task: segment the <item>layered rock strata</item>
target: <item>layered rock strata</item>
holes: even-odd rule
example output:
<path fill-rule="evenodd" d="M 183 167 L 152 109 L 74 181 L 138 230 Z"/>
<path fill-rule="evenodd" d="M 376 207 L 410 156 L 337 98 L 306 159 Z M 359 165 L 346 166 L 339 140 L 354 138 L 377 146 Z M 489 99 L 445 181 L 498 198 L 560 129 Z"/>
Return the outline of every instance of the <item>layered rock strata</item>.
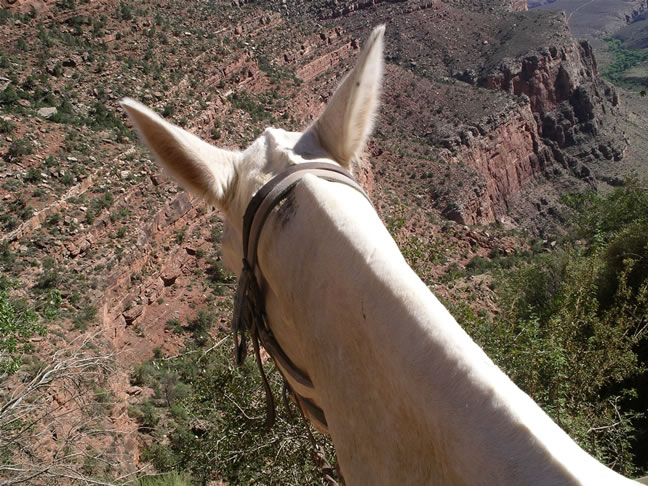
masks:
<path fill-rule="evenodd" d="M 577 41 L 568 35 L 567 17 L 563 13 L 556 13 L 552 23 L 559 23 L 555 43 L 517 56 L 509 56 L 502 52 L 511 47 L 504 42 L 480 72 L 468 69 L 455 74 L 455 78 L 486 88 L 505 91 L 520 97 L 528 104 L 528 113 L 532 113 L 536 123 L 518 123 L 514 129 L 505 129 L 508 144 L 522 143 L 517 149 L 508 151 L 508 158 L 492 146 L 488 150 L 472 149 L 463 153 L 464 161 L 485 177 L 487 187 L 494 188 L 484 192 L 481 204 L 464 204 L 461 221 L 486 223 L 493 221 L 512 197 L 519 193 L 523 183 L 539 173 L 541 168 L 553 159 L 575 177 L 592 182 L 594 175 L 586 163 L 593 159 L 619 160 L 622 156 L 625 142 L 603 135 L 618 104 L 618 97 L 613 87 L 601 79 L 590 44 L 586 41 Z M 515 42 L 515 36 L 526 34 L 508 31 L 503 36 L 510 42 Z M 590 147 L 576 155 L 568 148 Z M 490 205 L 496 214 L 483 210 Z M 520 177 L 509 177 L 513 172 Z M 491 137 L 497 138 L 497 129 Z M 492 159 L 487 159 L 490 150 Z M 530 138 L 522 134 L 533 134 Z"/>
<path fill-rule="evenodd" d="M 473 224 L 494 223 L 506 212 L 509 201 L 521 191 L 526 183 L 539 175 L 551 158 L 539 139 L 537 123 L 528 105 L 507 114 L 499 125 L 491 130 L 484 136 L 473 137 L 470 131 L 464 137 L 464 148 L 451 157 L 451 162 L 464 164 L 473 169 L 481 176 L 481 183 L 475 184 L 471 190 L 462 192 L 456 200 L 444 208 L 443 213 L 445 217 L 462 223 Z"/>

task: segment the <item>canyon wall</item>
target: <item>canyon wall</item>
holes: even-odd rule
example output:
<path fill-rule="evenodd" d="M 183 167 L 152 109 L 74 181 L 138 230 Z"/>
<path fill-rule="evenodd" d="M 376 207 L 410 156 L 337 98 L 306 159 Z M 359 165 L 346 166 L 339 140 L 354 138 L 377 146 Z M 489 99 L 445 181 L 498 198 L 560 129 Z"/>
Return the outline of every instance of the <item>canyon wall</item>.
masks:
<path fill-rule="evenodd" d="M 591 47 L 586 41 L 578 42 L 574 40 L 564 45 L 547 47 L 520 58 L 505 58 L 499 66 L 483 74 L 477 83 L 485 87 L 507 91 L 517 95 L 523 95 L 528 96 L 532 111 L 543 115 L 555 109 L 561 103 L 565 101 L 569 102 L 575 88 L 582 85 L 592 83 L 597 87 L 600 83 L 598 77 L 596 63 Z"/>
<path fill-rule="evenodd" d="M 498 67 L 487 72 L 479 79 L 478 84 L 491 89 L 500 89 L 528 99 L 530 108 L 538 121 L 540 136 L 555 142 L 559 148 L 575 145 L 579 140 L 579 134 L 598 135 L 604 115 L 618 105 L 618 97 L 613 87 L 601 79 L 598 73 L 595 59 L 590 44 L 586 41 L 577 41 L 572 38 L 569 42 L 540 49 L 521 58 L 505 58 Z"/>
<path fill-rule="evenodd" d="M 485 136 L 472 137 L 464 142 L 464 147 L 451 156 L 450 162 L 464 164 L 477 172 L 480 176 L 470 190 L 461 191 L 456 198 L 443 209 L 444 217 L 466 224 L 487 224 L 496 222 L 506 213 L 509 202 L 522 190 L 525 184 L 539 175 L 551 158 L 550 154 L 540 140 L 538 126 L 528 104 L 502 115 L 500 124 L 489 131 Z"/>
<path fill-rule="evenodd" d="M 520 56 L 503 56 L 498 51 L 494 57 L 500 56 L 499 61 L 482 67 L 480 75 L 470 79 L 465 72 L 454 77 L 485 88 L 504 91 L 520 97 L 524 107 L 491 132 L 457 154 L 453 157 L 474 169 L 484 178 L 481 189 L 462 194 L 446 213 L 452 219 L 468 223 L 491 223 L 504 213 L 510 202 L 518 196 L 524 184 L 538 175 L 550 164 L 562 166 L 569 175 L 592 181 L 593 174 L 587 164 L 594 159 L 619 160 L 623 155 L 625 142 L 617 137 L 606 137 L 604 133 L 614 121 L 613 116 L 619 103 L 615 89 L 599 76 L 591 45 L 586 41 L 577 41 L 567 33 L 567 18 L 561 13 L 553 21 L 561 22 L 555 42 Z"/>
<path fill-rule="evenodd" d="M 528 10 L 527 0 L 511 0 L 511 11 L 524 11 Z"/>

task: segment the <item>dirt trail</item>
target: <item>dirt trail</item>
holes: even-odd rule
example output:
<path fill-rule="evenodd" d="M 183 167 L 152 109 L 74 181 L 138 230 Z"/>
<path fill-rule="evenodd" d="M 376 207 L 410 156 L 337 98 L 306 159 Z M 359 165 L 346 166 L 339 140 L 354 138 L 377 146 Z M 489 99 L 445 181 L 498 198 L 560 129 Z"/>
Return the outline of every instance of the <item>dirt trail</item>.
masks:
<path fill-rule="evenodd" d="M 596 1 L 597 0 L 590 0 L 585 4 L 581 5 L 571 12 L 568 16 L 568 22 L 569 22 L 574 14 L 578 12 L 582 9 L 588 6 Z"/>

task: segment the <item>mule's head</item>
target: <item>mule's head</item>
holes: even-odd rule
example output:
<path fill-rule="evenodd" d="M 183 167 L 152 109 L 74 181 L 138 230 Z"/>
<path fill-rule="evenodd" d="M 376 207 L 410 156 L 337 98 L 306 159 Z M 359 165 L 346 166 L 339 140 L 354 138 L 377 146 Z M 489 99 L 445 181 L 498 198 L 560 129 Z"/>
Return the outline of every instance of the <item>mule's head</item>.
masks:
<path fill-rule="evenodd" d="M 384 26 L 378 26 L 372 33 L 359 57 L 356 67 L 344 80 L 336 91 L 324 112 L 305 132 L 289 132 L 279 129 L 269 128 L 243 152 L 225 150 L 213 146 L 183 129 L 168 122 L 136 101 L 125 99 L 121 102 L 144 142 L 151 148 L 157 158 L 183 187 L 221 209 L 225 216 L 225 229 L 223 241 L 223 251 L 226 266 L 238 273 L 242 256 L 242 222 L 244 213 L 251 198 L 267 181 L 290 165 L 313 160 L 334 162 L 349 170 L 362 149 L 370 133 L 377 108 L 383 67 L 382 52 Z"/>

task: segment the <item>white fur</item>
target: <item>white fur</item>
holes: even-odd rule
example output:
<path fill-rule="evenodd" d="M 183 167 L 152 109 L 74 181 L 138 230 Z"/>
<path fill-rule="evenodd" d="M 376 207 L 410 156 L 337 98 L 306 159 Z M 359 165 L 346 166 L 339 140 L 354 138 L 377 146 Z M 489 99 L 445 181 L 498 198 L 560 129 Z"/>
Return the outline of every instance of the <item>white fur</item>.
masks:
<path fill-rule="evenodd" d="M 290 206 L 295 211 L 275 210 L 266 223 L 260 239 L 258 258 L 266 292 L 266 307 L 274 335 L 297 366 L 308 373 L 315 386 L 315 393 L 291 384 L 323 407 L 345 479 L 349 485 L 379 484 L 552 485 L 610 485 L 633 484 L 597 462 L 577 446 L 527 395 L 518 389 L 475 344 L 405 262 L 396 245 L 371 206 L 360 194 L 348 187 L 307 175 L 294 191 Z M 270 128 L 242 154 L 205 148 L 205 143 L 166 122 L 134 101 L 122 103 L 148 145 L 186 187 L 218 204 L 224 211 L 228 228 L 223 244 L 228 266 L 238 272 L 241 259 L 241 230 L 243 213 L 251 197 L 267 180 L 290 164 L 329 158 L 347 167 L 365 144 L 376 111 L 382 64 L 383 26 L 373 32 L 353 72 L 346 78 L 323 115 L 303 135 Z M 193 164 L 205 176 L 203 184 L 182 179 L 187 170 L 182 164 Z"/>

